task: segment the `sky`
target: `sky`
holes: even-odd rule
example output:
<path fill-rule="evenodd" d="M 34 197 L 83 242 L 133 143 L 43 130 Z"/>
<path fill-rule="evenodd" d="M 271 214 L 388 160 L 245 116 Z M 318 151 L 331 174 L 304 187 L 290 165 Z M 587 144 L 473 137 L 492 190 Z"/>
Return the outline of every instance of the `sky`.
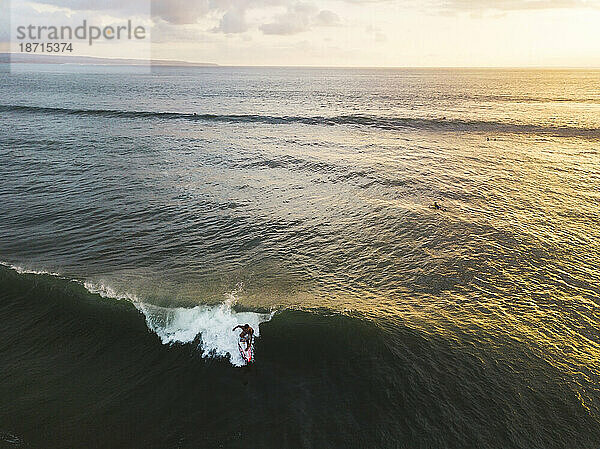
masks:
<path fill-rule="evenodd" d="M 94 56 L 167 59 L 235 65 L 399 67 L 600 67 L 600 0 L 305 0 L 40 0 L 33 2 L 21 0 L 1 0 L 4 18 L 10 17 L 10 27 L 3 26 L 0 32 L 1 49 L 16 51 L 15 29 L 20 24 L 77 25 L 83 22 L 100 26 L 122 23 L 127 20 L 144 27 L 147 33 L 143 42 L 97 41 L 92 46 L 78 42 L 77 54 Z"/>

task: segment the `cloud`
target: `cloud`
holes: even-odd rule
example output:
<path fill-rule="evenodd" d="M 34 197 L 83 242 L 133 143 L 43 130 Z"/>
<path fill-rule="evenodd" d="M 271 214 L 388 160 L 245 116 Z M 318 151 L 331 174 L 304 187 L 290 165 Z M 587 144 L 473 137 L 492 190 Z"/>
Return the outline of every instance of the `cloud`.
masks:
<path fill-rule="evenodd" d="M 287 8 L 287 12 L 276 16 L 272 22 L 266 23 L 259 27 L 262 32 L 267 35 L 291 35 L 307 31 L 313 26 L 334 26 L 340 23 L 340 19 L 338 15 L 329 10 L 319 10 L 313 3 L 297 3 Z"/>
<path fill-rule="evenodd" d="M 339 16 L 335 13 L 329 10 L 321 10 L 315 19 L 315 23 L 320 26 L 335 26 L 339 24 L 340 20 Z"/>
<path fill-rule="evenodd" d="M 210 31 L 228 33 L 240 33 L 246 31 L 249 27 L 246 21 L 246 12 L 253 9 L 258 9 L 272 6 L 289 4 L 291 0 L 152 0 L 152 14 L 155 19 L 166 21 L 175 25 L 196 23 L 204 17 L 219 18 L 219 25 Z"/>
<path fill-rule="evenodd" d="M 23 2 L 23 4 L 36 5 L 50 5 L 62 8 L 67 8 L 73 11 L 100 11 L 110 13 L 119 13 L 128 15 L 141 14 L 148 14 L 150 10 L 150 5 L 148 0 L 130 0 L 126 1 L 120 0 L 105 0 L 101 1 L 89 0 L 38 0 L 31 2 Z"/>
<path fill-rule="evenodd" d="M 268 31 L 290 31 L 307 28 L 314 24 L 325 24 L 335 21 L 336 14 L 328 10 L 316 11 L 317 6 L 307 3 L 301 3 L 296 0 L 101 0 L 36 0 L 32 3 L 45 4 L 68 8 L 75 11 L 119 11 L 125 14 L 148 14 L 151 5 L 152 17 L 174 24 L 191 24 L 211 13 L 219 15 L 227 22 L 240 19 L 241 11 L 245 11 L 278 5 L 288 7 L 287 13 L 276 17 L 265 26 Z M 533 10 L 575 8 L 600 8 L 600 0 L 424 0 L 341 0 L 342 2 L 358 7 L 362 6 L 366 8 L 379 4 L 381 8 L 390 5 L 421 9 L 431 13 L 444 12 L 472 12 L 492 10 L 499 11 Z M 313 17 L 308 17 L 307 9 L 312 10 Z M 239 16 L 223 17 L 229 13 Z M 317 5 L 324 0 L 316 0 Z"/>
<path fill-rule="evenodd" d="M 372 35 L 373 39 L 377 42 L 383 42 L 387 41 L 387 35 L 378 27 L 371 24 L 372 25 L 368 25 L 365 29 L 368 34 Z"/>
<path fill-rule="evenodd" d="M 192 24 L 197 22 L 197 20 L 207 14 L 211 9 L 210 0 L 152 0 L 152 16 L 170 23 L 178 25 Z"/>
<path fill-rule="evenodd" d="M 29 4 L 65 8 L 73 12 L 95 12 L 110 13 L 116 16 L 150 15 L 156 24 L 162 23 L 174 26 L 186 27 L 192 25 L 202 24 L 205 31 L 228 34 L 243 33 L 259 24 L 248 23 L 248 17 L 257 17 L 249 11 L 260 11 L 263 15 L 262 22 L 268 21 L 270 16 L 271 22 L 264 24 L 264 34 L 293 34 L 307 30 L 312 26 L 331 26 L 339 23 L 339 17 L 332 11 L 319 9 L 312 3 L 295 0 L 106 0 L 99 2 L 95 0 L 39 0 Z M 283 7 L 287 11 L 283 14 L 275 15 Z"/>
<path fill-rule="evenodd" d="M 163 21 L 158 21 L 153 24 L 151 29 L 152 43 L 160 44 L 177 42 L 178 43 L 204 43 L 202 44 L 219 42 L 219 37 L 212 33 L 207 32 L 194 24 L 182 25 L 176 25 Z"/>
<path fill-rule="evenodd" d="M 600 8 L 600 0 L 482 0 L 475 2 L 471 0 L 443 0 L 438 3 L 440 9 L 444 12 L 473 12 L 489 10 L 504 11 L 542 10 L 555 9 L 570 9 L 593 8 Z"/>
<path fill-rule="evenodd" d="M 319 12 L 314 5 L 303 3 L 299 3 L 289 8 L 287 12 L 276 16 L 273 22 L 267 23 L 260 26 L 260 30 L 265 34 L 272 35 L 290 35 L 299 33 L 308 30 L 310 26 L 310 16 Z"/>
<path fill-rule="evenodd" d="M 360 4 L 364 4 L 383 3 L 391 3 L 395 1 L 396 0 L 342 0 L 347 3 Z"/>
<path fill-rule="evenodd" d="M 216 32 L 220 32 L 228 34 L 238 33 L 242 33 L 248 30 L 248 25 L 245 18 L 245 9 L 233 9 L 225 13 L 221 19 L 218 27 L 216 27 L 211 31 Z"/>
<path fill-rule="evenodd" d="M 426 1 L 402 0 L 402 6 L 411 7 L 415 7 L 435 13 L 440 11 L 447 12 L 472 12 L 489 10 L 506 11 L 538 10 L 557 9 L 571 9 L 600 8 L 600 0 L 430 0 Z M 347 3 L 355 5 L 368 5 L 392 3 L 400 3 L 395 0 L 341 0 Z"/>

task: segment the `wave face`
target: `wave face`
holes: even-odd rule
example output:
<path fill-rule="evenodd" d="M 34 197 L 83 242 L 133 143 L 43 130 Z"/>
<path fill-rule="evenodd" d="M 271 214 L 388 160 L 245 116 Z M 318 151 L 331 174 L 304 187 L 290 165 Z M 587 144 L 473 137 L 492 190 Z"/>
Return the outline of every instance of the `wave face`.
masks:
<path fill-rule="evenodd" d="M 108 286 L 87 281 L 70 280 L 57 273 L 41 270 L 33 270 L 0 262 L 0 266 L 13 270 L 19 274 L 47 276 L 63 281 L 73 282 L 83 286 L 89 293 L 112 300 L 123 300 L 128 301 L 136 307 L 144 316 L 148 328 L 156 334 L 164 345 L 195 343 L 203 357 L 210 357 L 223 358 L 229 360 L 231 364 L 238 367 L 245 365 L 238 349 L 238 340 L 232 330 L 236 326 L 242 324 L 249 324 L 255 330 L 254 334 L 255 338 L 260 338 L 260 324 L 269 321 L 274 313 L 238 312 L 232 309 L 237 300 L 235 291 L 228 294 L 226 300 L 220 305 L 203 305 L 190 308 L 176 307 L 177 308 L 162 307 L 142 302 L 136 295 L 118 292 Z"/>
<path fill-rule="evenodd" d="M 547 448 L 564 439 L 578 448 L 592 448 L 600 437 L 597 405 L 578 395 L 579 387 L 575 379 L 566 379 L 557 367 L 550 366 L 540 354 L 508 336 L 489 340 L 483 335 L 456 334 L 424 327 L 405 319 L 383 319 L 375 321 L 359 315 L 342 315 L 323 310 L 301 311 L 283 310 L 273 315 L 232 311 L 227 305 L 186 309 L 150 307 L 89 293 L 82 284 L 46 274 L 20 273 L 0 266 L 0 304 L 2 355 L 0 392 L 5 403 L 0 412 L 2 444 L 36 448 L 97 447 L 98 442 L 107 447 L 171 448 L 232 447 L 251 441 L 261 447 L 414 447 Z M 256 363 L 250 368 L 233 368 L 227 360 L 230 349 L 223 336 L 231 334 L 232 318 L 247 320 L 261 333 L 256 342 Z M 361 428 L 358 434 L 343 429 Z"/>

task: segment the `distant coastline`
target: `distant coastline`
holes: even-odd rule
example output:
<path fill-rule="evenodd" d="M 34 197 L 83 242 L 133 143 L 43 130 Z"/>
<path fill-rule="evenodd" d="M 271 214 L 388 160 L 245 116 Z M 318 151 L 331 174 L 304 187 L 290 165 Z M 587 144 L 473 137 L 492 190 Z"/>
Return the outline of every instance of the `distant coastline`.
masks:
<path fill-rule="evenodd" d="M 73 56 L 41 54 L 0 52 L 0 64 L 18 63 L 31 64 L 79 65 L 116 66 L 145 66 L 150 65 L 156 67 L 251 67 L 274 68 L 329 69 L 356 69 L 379 70 L 431 70 L 435 71 L 458 70 L 466 71 L 473 70 L 529 71 L 599 71 L 600 67 L 568 66 L 440 66 L 330 66 L 308 65 L 246 65 L 222 64 L 203 62 L 194 62 L 178 60 L 169 60 L 155 59 L 150 61 L 142 59 L 112 58 L 107 58 L 87 56 Z"/>
<path fill-rule="evenodd" d="M 149 65 L 156 66 L 191 67 L 217 67 L 219 64 L 211 63 L 203 63 L 174 60 L 150 60 L 152 61 L 137 59 L 115 58 L 108 58 L 85 56 L 44 55 L 40 54 L 6 53 L 0 53 L 0 63 L 21 63 L 44 64 L 65 64 L 86 65 L 139 66 Z"/>

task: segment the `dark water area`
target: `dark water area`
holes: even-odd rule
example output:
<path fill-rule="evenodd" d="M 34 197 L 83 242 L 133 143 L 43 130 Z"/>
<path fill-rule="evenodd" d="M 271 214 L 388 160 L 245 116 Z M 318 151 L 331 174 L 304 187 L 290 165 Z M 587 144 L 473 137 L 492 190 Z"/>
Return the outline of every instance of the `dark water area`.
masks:
<path fill-rule="evenodd" d="M 234 368 L 218 359 L 200 357 L 193 344 L 165 346 L 146 327 L 143 316 L 130 303 L 103 299 L 86 291 L 82 286 L 46 275 L 20 274 L 2 267 L 2 339 L 3 369 L 1 422 L 16 435 L 27 435 L 22 447 L 242 447 L 250 441 L 261 447 L 593 447 L 600 435 L 592 412 L 581 407 L 576 384 L 521 343 L 508 336 L 497 342 L 458 341 L 428 334 L 391 320 L 377 323 L 357 316 L 334 315 L 321 312 L 284 311 L 262 326 L 256 356 L 259 362 L 250 367 Z"/>
<path fill-rule="evenodd" d="M 598 448 L 600 444 L 600 194 L 600 71 L 267 69 L 235 68 L 156 69 L 152 74 L 128 73 L 124 67 L 32 67 L 19 73 L 0 75 L 0 448 L 184 448 L 213 447 L 340 448 Z M 256 332 L 254 365 L 243 367 L 233 326 L 250 322 Z"/>

